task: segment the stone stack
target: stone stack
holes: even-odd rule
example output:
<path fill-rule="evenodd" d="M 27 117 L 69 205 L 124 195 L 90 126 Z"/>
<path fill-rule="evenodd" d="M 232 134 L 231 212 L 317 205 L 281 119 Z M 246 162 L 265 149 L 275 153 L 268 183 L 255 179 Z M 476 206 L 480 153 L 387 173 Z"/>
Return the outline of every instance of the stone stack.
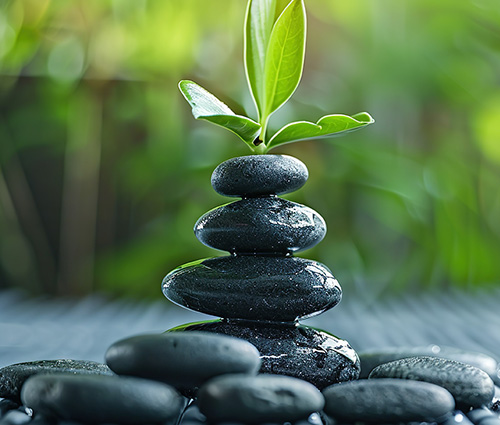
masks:
<path fill-rule="evenodd" d="M 164 278 L 162 286 L 164 295 L 173 302 L 183 307 L 200 312 L 221 317 L 221 319 L 182 325 L 169 331 L 206 331 L 244 338 L 256 346 L 262 356 L 261 372 L 293 376 L 310 382 L 321 389 L 334 383 L 356 379 L 359 374 L 359 358 L 348 343 L 326 332 L 299 324 L 298 320 L 319 314 L 335 306 L 341 299 L 341 287 L 326 266 L 318 262 L 292 256 L 297 252 L 313 247 L 322 240 L 326 232 L 325 222 L 317 212 L 305 206 L 284 199 L 277 196 L 298 190 L 308 179 L 308 170 L 302 162 L 290 156 L 276 155 L 256 155 L 230 159 L 217 167 L 212 176 L 212 186 L 221 195 L 243 199 L 216 208 L 203 215 L 195 224 L 195 235 L 203 244 L 216 249 L 228 251 L 230 255 L 191 262 L 174 270 Z"/>

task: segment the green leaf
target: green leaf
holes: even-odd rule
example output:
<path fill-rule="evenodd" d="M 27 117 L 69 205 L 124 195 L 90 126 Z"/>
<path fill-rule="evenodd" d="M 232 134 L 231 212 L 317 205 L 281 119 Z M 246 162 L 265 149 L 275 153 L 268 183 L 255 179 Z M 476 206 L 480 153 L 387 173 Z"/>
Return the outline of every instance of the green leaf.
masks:
<path fill-rule="evenodd" d="M 301 78 L 303 66 L 305 49 L 306 25 L 305 7 L 302 0 L 292 0 L 279 17 L 272 30 L 266 55 L 267 56 L 264 73 L 264 89 L 265 97 L 263 114 L 266 119 L 289 99 L 295 90 Z"/>
<path fill-rule="evenodd" d="M 192 108 L 192 114 L 197 119 L 203 119 L 223 127 L 239 136 L 253 151 L 255 148 L 253 141 L 260 135 L 261 127 L 259 124 L 247 117 L 235 114 L 230 108 L 206 90 L 194 82 L 187 80 L 182 80 L 179 84 L 179 89 Z"/>
<path fill-rule="evenodd" d="M 246 76 L 257 110 L 259 118 L 262 116 L 264 107 L 264 74 L 267 50 L 271 33 L 275 19 L 276 7 L 276 0 L 249 0 L 245 22 L 244 55 Z"/>
<path fill-rule="evenodd" d="M 351 132 L 364 127 L 374 122 L 374 120 L 366 111 L 352 116 L 338 114 L 328 115 L 323 117 L 316 123 L 301 121 L 288 124 L 279 130 L 271 139 L 268 144 L 268 149 L 271 149 L 281 144 L 293 142 L 301 140 L 322 138 L 339 136 L 347 132 Z"/>
<path fill-rule="evenodd" d="M 291 1 L 292 0 L 276 0 L 276 7 L 274 19 L 274 23 L 278 19 L 281 14 L 286 7 Z"/>

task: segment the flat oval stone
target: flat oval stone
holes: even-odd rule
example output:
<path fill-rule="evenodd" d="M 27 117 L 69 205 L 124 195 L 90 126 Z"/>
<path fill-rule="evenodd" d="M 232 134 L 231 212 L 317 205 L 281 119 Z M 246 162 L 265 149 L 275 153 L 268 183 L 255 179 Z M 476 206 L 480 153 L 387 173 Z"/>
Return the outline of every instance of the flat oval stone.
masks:
<path fill-rule="evenodd" d="M 357 379 L 359 372 L 359 360 L 356 353 L 347 342 L 336 337 L 326 332 L 303 325 L 289 326 L 267 323 L 259 323 L 254 321 L 222 320 L 217 320 L 188 324 L 173 328 L 168 332 L 193 331 L 203 331 L 235 336 L 245 339 L 254 345 L 260 353 L 261 363 L 260 373 L 292 376 L 309 382 L 321 389 L 335 383 Z"/>
<path fill-rule="evenodd" d="M 38 374 L 55 374 L 62 373 L 81 374 L 104 375 L 114 375 L 107 365 L 92 361 L 65 359 L 60 359 L 56 360 L 47 360 L 19 363 L 7 366 L 0 369 L 0 397 L 7 398 L 20 403 L 20 395 L 22 386 L 27 379 L 32 376 Z"/>
<path fill-rule="evenodd" d="M 171 420 L 179 415 L 184 405 L 183 399 L 175 389 L 166 384 L 133 377 L 74 375 L 37 375 L 28 379 L 22 389 L 21 396 L 24 405 L 32 409 L 36 413 L 55 416 L 59 419 L 90 423 L 134 424 L 159 423 Z"/>
<path fill-rule="evenodd" d="M 278 197 L 262 197 L 245 199 L 221 206 L 206 213 L 197 222 L 194 228 L 195 236 L 204 244 L 213 248 L 239 254 L 253 254 L 260 253 L 283 254 L 301 251 L 312 247 L 321 241 L 326 233 L 326 225 L 322 217 L 316 212 L 310 208 Z"/>
<path fill-rule="evenodd" d="M 189 309 L 225 318 L 236 318 L 287 322 L 319 314 L 333 307 L 340 302 L 342 294 L 341 287 L 328 268 L 321 263 L 306 259 L 294 257 L 227 256 L 193 262 L 174 270 L 164 278 L 162 288 L 164 295 L 173 302 Z"/>
<path fill-rule="evenodd" d="M 346 423 L 362 422 L 393 423 L 419 422 L 423 421 L 430 422 L 438 421 L 455 408 L 455 402 L 452 395 L 444 388 L 430 383 L 397 379 L 378 379 L 370 380 L 362 379 L 360 380 L 332 385 L 322 391 L 325 398 L 325 413 L 337 420 Z"/>
<path fill-rule="evenodd" d="M 457 361 L 477 367 L 487 373 L 494 381 L 497 376 L 498 362 L 492 357 L 480 352 L 469 351 L 451 347 L 443 346 L 434 345 L 415 347 L 387 347 L 368 350 L 358 353 L 361 364 L 361 369 L 360 378 L 366 378 L 373 369 L 381 364 L 404 358 L 419 356 L 439 357 Z"/>
<path fill-rule="evenodd" d="M 260 359 L 258 350 L 251 344 L 243 339 L 210 333 L 196 332 L 188 333 L 172 333 L 141 335 L 121 340 L 113 344 L 106 352 L 106 361 L 110 368 L 118 374 L 136 376 L 165 382 L 181 390 L 192 390 L 214 376 L 231 373 L 239 373 L 256 374 L 260 367 Z"/>
<path fill-rule="evenodd" d="M 326 233 L 326 224 L 322 217 L 315 211 L 308 207 L 283 199 L 274 197 L 244 199 L 213 209 L 202 216 L 195 224 L 194 232 L 199 241 L 210 247 L 235 254 L 287 254 L 311 248 L 322 240 Z"/>
<path fill-rule="evenodd" d="M 305 165 L 299 160 L 293 157 L 284 155 L 254 155 L 232 158 L 220 164 L 214 171 L 211 178 L 212 188 L 221 195 L 230 196 L 253 197 L 272 194 L 278 195 L 295 191 L 304 185 L 308 178 L 308 171 Z"/>
<path fill-rule="evenodd" d="M 323 408 L 324 399 L 320 391 L 313 385 L 305 381 L 286 376 L 270 375 L 263 374 L 256 376 L 228 375 L 212 379 L 199 389 L 198 396 L 199 409 L 207 418 L 210 423 L 218 423 L 232 421 L 244 423 L 285 422 L 294 422 L 301 419 L 306 419 L 310 414 Z"/>
<path fill-rule="evenodd" d="M 383 364 L 373 369 L 368 378 L 393 378 L 406 379 L 429 382 L 445 388 L 452 394 L 458 406 L 465 408 L 478 407 L 488 404 L 493 399 L 494 393 L 494 384 L 490 377 L 483 371 L 475 367 L 459 362 L 451 360 L 426 356 L 421 356 L 402 359 Z"/>

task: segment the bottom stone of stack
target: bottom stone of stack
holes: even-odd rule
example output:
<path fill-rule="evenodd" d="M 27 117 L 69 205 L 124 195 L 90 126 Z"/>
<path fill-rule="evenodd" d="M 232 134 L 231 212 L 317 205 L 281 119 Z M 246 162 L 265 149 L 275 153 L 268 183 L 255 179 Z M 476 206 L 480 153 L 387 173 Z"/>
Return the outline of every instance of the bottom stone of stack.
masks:
<path fill-rule="evenodd" d="M 357 379 L 360 371 L 360 365 L 358 356 L 348 343 L 324 331 L 303 325 L 297 324 L 293 325 L 287 324 L 222 319 L 218 320 L 190 323 L 173 328 L 166 332 L 191 331 L 201 331 L 218 333 L 246 339 L 259 350 L 262 362 L 260 373 L 267 373 L 292 376 L 310 382 L 320 389 L 336 383 Z"/>

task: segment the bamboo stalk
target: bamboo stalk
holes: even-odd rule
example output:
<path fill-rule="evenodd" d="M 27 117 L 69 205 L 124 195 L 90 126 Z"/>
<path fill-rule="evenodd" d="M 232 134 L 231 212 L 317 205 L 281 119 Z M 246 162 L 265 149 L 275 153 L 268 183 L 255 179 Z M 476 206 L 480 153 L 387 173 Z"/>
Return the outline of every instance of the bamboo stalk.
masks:
<path fill-rule="evenodd" d="M 100 173 L 101 151 L 102 101 L 97 91 L 83 84 L 81 90 L 70 100 L 68 119 L 68 136 L 65 155 L 61 218 L 60 245 L 60 263 L 58 285 L 58 295 L 79 295 L 86 294 L 92 291 L 94 283 L 94 271 L 96 228 Z"/>

